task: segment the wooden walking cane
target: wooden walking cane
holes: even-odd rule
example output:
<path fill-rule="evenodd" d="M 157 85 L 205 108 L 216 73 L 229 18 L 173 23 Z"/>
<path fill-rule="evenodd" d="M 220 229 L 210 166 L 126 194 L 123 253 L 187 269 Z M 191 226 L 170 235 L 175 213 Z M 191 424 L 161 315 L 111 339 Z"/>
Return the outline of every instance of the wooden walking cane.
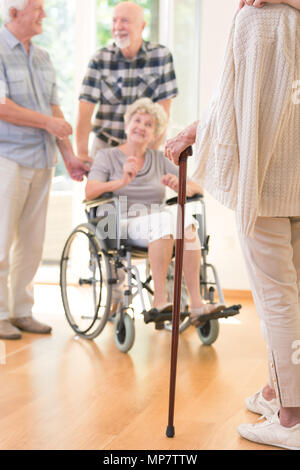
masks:
<path fill-rule="evenodd" d="M 175 395 L 178 348 L 180 315 L 181 293 L 183 259 L 184 243 L 184 220 L 186 197 L 187 163 L 187 158 L 192 155 L 192 147 L 189 147 L 181 153 L 179 161 L 179 183 L 178 198 L 177 221 L 177 229 L 175 255 L 175 269 L 174 292 L 173 304 L 172 323 L 172 340 L 171 357 L 170 380 L 169 405 L 169 419 L 166 433 L 167 437 L 171 438 L 175 436 L 174 419 Z"/>

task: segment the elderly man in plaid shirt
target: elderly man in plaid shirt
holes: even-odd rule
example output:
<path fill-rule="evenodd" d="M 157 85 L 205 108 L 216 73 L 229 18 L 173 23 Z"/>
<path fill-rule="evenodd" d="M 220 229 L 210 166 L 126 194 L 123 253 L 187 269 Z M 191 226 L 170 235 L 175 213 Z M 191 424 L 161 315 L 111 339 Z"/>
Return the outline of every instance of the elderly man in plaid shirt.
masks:
<path fill-rule="evenodd" d="M 143 41 L 142 34 L 145 27 L 144 10 L 138 5 L 132 2 L 121 2 L 115 7 L 112 25 L 112 35 L 114 39 L 114 45 L 100 49 L 90 61 L 86 75 L 84 79 L 80 96 L 78 123 L 76 135 L 78 157 L 85 161 L 89 161 L 88 145 L 90 132 L 93 131 L 95 135 L 92 151 L 93 158 L 99 149 L 118 145 L 124 142 L 125 137 L 123 117 L 128 106 L 141 97 L 148 97 L 161 104 L 169 115 L 172 98 L 178 94 L 172 56 L 168 49 L 164 46 Z M 158 148 L 162 140 L 162 135 L 157 141 L 153 143 L 152 148 Z M 98 107 L 93 126 L 91 122 L 96 104 Z"/>

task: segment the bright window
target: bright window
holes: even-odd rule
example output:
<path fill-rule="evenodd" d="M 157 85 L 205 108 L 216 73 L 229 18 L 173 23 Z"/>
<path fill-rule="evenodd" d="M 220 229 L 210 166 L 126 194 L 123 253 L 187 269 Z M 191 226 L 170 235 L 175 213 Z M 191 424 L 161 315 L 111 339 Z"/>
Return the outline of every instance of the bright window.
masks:
<path fill-rule="evenodd" d="M 56 71 L 59 96 L 62 109 L 66 119 L 74 128 L 74 110 L 75 101 L 74 90 L 75 64 L 75 12 L 76 2 L 67 0 L 47 0 L 46 5 L 46 9 L 47 17 L 44 21 L 44 30 L 43 35 L 34 37 L 34 42 L 38 45 L 47 50 L 50 55 Z M 56 168 L 56 177 L 63 175 L 68 177 L 61 157 Z M 54 182 L 54 188 L 56 182 L 58 187 L 60 179 Z"/>
<path fill-rule="evenodd" d="M 169 130 L 169 136 L 175 135 L 189 124 L 198 118 L 199 92 L 199 59 L 200 39 L 201 3 L 197 0 L 172 0 L 172 11 L 170 21 L 169 47 L 173 55 L 179 91 L 179 94 L 172 106 L 172 121 Z"/>

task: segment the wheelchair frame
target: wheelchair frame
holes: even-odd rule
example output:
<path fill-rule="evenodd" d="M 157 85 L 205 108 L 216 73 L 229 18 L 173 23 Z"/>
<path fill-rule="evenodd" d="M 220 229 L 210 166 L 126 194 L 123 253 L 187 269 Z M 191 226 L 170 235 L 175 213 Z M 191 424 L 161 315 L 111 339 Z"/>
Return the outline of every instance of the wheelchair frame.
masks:
<path fill-rule="evenodd" d="M 87 220 L 87 224 L 81 224 L 74 229 L 68 238 L 61 257 L 60 282 L 62 299 L 67 319 L 70 325 L 77 335 L 90 339 L 94 339 L 101 333 L 109 319 L 111 304 L 112 285 L 117 284 L 118 280 L 117 270 L 122 269 L 127 276 L 127 285 L 124 291 L 124 302 L 120 307 L 114 323 L 114 336 L 117 347 L 122 352 L 128 352 L 134 344 L 135 336 L 133 300 L 138 294 L 142 307 L 142 313 L 145 324 L 154 323 L 157 329 L 163 329 L 172 330 L 172 312 L 160 313 L 151 310 L 147 313 L 143 290 L 147 290 L 149 296 L 154 295 L 150 285 L 152 279 L 150 274 L 142 283 L 139 271 L 133 260 L 146 259 L 149 250 L 130 245 L 127 240 L 121 240 L 120 231 L 121 214 L 119 200 L 111 193 L 107 193 L 92 201 L 84 201 Z M 91 320 L 91 324 L 82 329 L 74 319 L 70 307 L 70 300 L 68 296 L 68 286 L 67 275 L 71 249 L 74 239 L 81 234 L 85 234 L 88 245 L 88 264 L 93 276 L 88 278 L 79 277 L 77 285 L 85 287 L 92 286 L 94 302 L 93 315 L 81 315 L 82 320 Z M 215 289 L 217 289 L 219 301 L 225 304 L 220 282 L 215 267 L 207 262 L 207 257 L 209 250 L 209 237 L 206 231 L 206 210 L 203 195 L 196 195 L 187 199 L 187 204 L 194 203 L 201 205 L 201 212 L 193 214 L 199 225 L 198 231 L 202 252 L 202 260 L 200 274 L 200 287 L 202 298 L 210 303 L 214 303 Z M 218 318 L 232 316 L 238 314 L 241 305 L 228 307 L 218 314 L 218 317 L 207 321 L 201 326 L 196 328 L 199 337 L 203 344 L 211 345 L 217 338 L 219 333 Z M 103 234 L 99 237 L 99 222 L 103 221 L 103 217 L 97 217 L 98 206 L 109 203 L 113 205 L 116 216 L 116 240 L 106 240 Z M 189 320 L 188 305 L 186 304 L 181 316 L 180 333 L 186 330 L 191 324 Z M 102 298 L 102 288 L 105 283 L 106 304 L 101 306 Z M 177 204 L 177 197 L 165 201 L 168 206 Z M 98 285 L 102 285 L 98 300 L 96 291 Z M 100 279 L 96 279 L 95 273 L 98 269 Z M 209 280 L 209 270 L 212 274 L 213 280 Z M 102 261 L 106 275 L 102 274 Z M 99 309 L 103 310 L 99 316 Z M 132 316 L 127 312 L 132 311 Z"/>

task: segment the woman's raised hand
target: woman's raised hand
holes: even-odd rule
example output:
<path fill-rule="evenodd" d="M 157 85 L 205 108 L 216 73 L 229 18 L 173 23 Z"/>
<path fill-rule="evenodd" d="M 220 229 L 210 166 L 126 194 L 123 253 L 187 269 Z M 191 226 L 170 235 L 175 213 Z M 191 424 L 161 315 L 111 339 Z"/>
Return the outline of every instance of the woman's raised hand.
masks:
<path fill-rule="evenodd" d="M 127 185 L 135 178 L 138 172 L 138 163 L 136 158 L 134 157 L 129 157 L 123 166 L 123 176 L 124 184 Z"/>

